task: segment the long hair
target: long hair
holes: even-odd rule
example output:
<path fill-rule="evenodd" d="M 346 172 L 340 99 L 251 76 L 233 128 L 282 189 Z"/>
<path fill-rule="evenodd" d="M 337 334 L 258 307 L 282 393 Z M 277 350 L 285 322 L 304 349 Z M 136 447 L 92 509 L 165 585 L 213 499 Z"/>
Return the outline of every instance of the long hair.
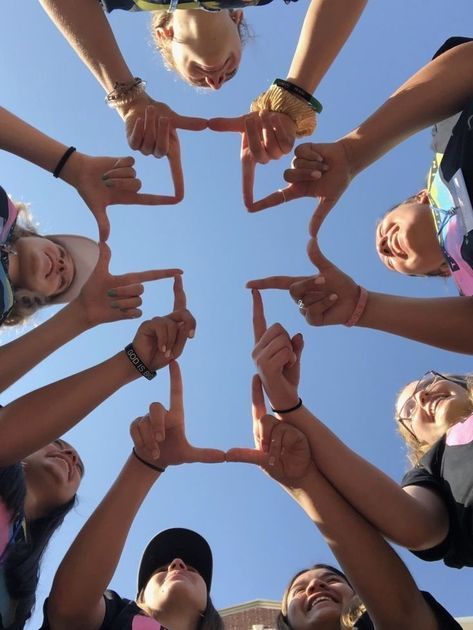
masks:
<path fill-rule="evenodd" d="M 316 569 L 326 569 L 338 575 L 352 588 L 348 579 L 345 574 L 335 567 L 327 564 L 319 563 L 298 572 L 293 576 L 287 586 L 283 595 L 281 606 L 281 610 L 276 620 L 277 630 L 293 630 L 290 624 L 287 616 L 288 604 L 288 596 L 293 583 L 299 576 L 308 571 Z M 353 590 L 353 597 L 341 613 L 340 618 L 340 628 L 344 630 L 351 630 L 358 619 L 367 609 Z"/>
<path fill-rule="evenodd" d="M 36 599 L 35 595 L 39 579 L 41 562 L 46 549 L 53 534 L 59 528 L 68 512 L 74 507 L 76 500 L 75 496 L 65 504 L 53 510 L 46 516 L 26 523 L 26 540 L 12 541 L 8 548 L 5 563 L 5 576 L 7 589 L 12 600 L 18 601 L 17 605 L 14 624 L 8 630 L 21 630 L 27 620 L 31 615 Z M 2 490 L 2 498 L 13 519 L 22 515 L 26 492 L 26 483 L 21 464 L 15 465 L 0 469 L 0 486 Z"/>
<path fill-rule="evenodd" d="M 403 423 L 397 412 L 395 414 L 397 430 L 405 443 L 407 452 L 407 459 L 412 466 L 417 466 L 424 455 L 431 449 L 432 445 L 418 439 Z M 468 392 L 471 405 L 471 411 L 473 411 L 473 375 L 469 374 L 463 375 L 445 374 L 449 379 L 463 386 Z M 452 423 L 452 425 L 465 420 L 465 415 L 459 415 Z M 396 397 L 396 403 L 400 395 L 404 390 L 404 386 L 398 393 Z"/>
<path fill-rule="evenodd" d="M 25 323 L 28 318 L 41 307 L 47 303 L 47 298 L 43 295 L 31 291 L 26 289 L 14 289 L 14 304 L 9 314 L 2 323 L 2 325 L 12 326 Z M 18 211 L 17 221 L 13 229 L 10 244 L 14 245 L 17 240 L 24 237 L 37 236 L 41 236 L 38 232 L 27 204 L 11 200 Z"/>

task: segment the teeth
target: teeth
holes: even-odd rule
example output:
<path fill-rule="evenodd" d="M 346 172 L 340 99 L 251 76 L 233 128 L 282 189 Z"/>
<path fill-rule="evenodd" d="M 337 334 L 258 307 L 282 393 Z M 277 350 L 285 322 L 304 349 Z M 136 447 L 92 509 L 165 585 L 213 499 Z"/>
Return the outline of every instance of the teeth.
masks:
<path fill-rule="evenodd" d="M 316 605 L 322 601 L 332 601 L 331 598 L 330 598 L 326 596 L 323 596 L 315 598 L 311 604 L 310 609 L 311 609 Z"/>

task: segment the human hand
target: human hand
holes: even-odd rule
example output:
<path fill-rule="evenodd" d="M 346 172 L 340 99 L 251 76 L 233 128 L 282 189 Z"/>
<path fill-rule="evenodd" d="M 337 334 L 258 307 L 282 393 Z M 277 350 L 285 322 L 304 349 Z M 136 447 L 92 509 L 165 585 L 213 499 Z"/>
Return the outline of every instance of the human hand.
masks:
<path fill-rule="evenodd" d="M 243 448 L 233 448 L 226 452 L 226 461 L 231 462 L 238 462 L 255 464 L 261 466 L 270 476 L 283 485 L 292 487 L 307 474 L 311 465 L 311 452 L 306 436 L 292 425 L 278 420 L 273 416 L 267 414 L 260 376 L 254 375 L 252 382 L 252 405 L 253 431 L 255 443 L 255 449 Z"/>
<path fill-rule="evenodd" d="M 175 129 L 182 129 L 194 131 L 200 131 L 207 128 L 208 123 L 206 119 L 195 117 L 181 116 L 163 103 L 156 101 L 145 93 L 132 102 L 117 109 L 125 123 L 126 133 L 129 145 L 133 150 L 137 150 L 146 155 L 153 155 L 158 158 L 167 156 L 174 185 L 174 194 L 167 203 L 178 203 L 184 198 L 184 182 L 181 161 L 179 140 Z"/>
<path fill-rule="evenodd" d="M 173 361 L 169 364 L 170 382 L 170 405 L 168 410 L 160 403 L 152 403 L 146 415 L 133 421 L 130 427 L 130 432 L 137 455 L 152 464 L 160 466 L 164 468 L 171 465 L 199 462 L 204 463 L 216 463 L 225 461 L 225 454 L 222 450 L 207 448 L 198 448 L 191 445 L 187 440 L 185 433 L 183 394 L 183 388 L 180 369 L 177 361 Z"/>
<path fill-rule="evenodd" d="M 132 343 L 137 354 L 150 370 L 159 370 L 181 355 L 187 340 L 195 336 L 196 321 L 186 307 L 186 298 L 182 282 L 182 278 L 179 274 L 174 281 L 174 303 L 173 312 L 163 317 L 156 317 L 141 324 Z"/>
<path fill-rule="evenodd" d="M 246 286 L 253 290 L 274 289 L 287 290 L 298 306 L 301 314 L 306 320 L 309 325 L 318 326 L 345 324 L 349 321 L 358 303 L 360 289 L 353 279 L 339 269 L 323 255 L 315 238 L 309 241 L 308 248 L 309 257 L 320 273 L 313 276 L 276 276 L 249 281 Z"/>
<path fill-rule="evenodd" d="M 181 269 L 175 269 L 153 270 L 116 275 L 112 275 L 109 271 L 109 265 L 111 257 L 111 250 L 105 242 L 99 242 L 99 257 L 95 268 L 78 295 L 71 304 L 72 309 L 77 308 L 86 328 L 90 328 L 98 324 L 140 317 L 142 313 L 139 308 L 142 303 L 141 294 L 145 291 L 142 283 L 176 276 L 183 273 Z"/>
<path fill-rule="evenodd" d="M 177 203 L 176 197 L 138 192 L 141 188 L 141 182 L 136 176 L 136 172 L 133 167 L 135 160 L 131 157 L 95 157 L 75 152 L 68 161 L 61 174 L 64 181 L 74 186 L 94 216 L 98 224 L 100 240 L 107 240 L 110 233 L 110 223 L 106 212 L 109 205 L 121 204 L 126 205 L 159 205 Z"/>
<path fill-rule="evenodd" d="M 277 409 L 286 409 L 296 406 L 299 400 L 298 389 L 300 374 L 300 359 L 303 348 L 303 336 L 299 333 L 291 338 L 285 329 L 278 322 L 267 329 L 261 295 L 257 290 L 253 290 L 253 322 L 255 345 L 252 355 L 267 394 L 273 407 Z"/>
<path fill-rule="evenodd" d="M 259 202 L 254 202 L 253 195 L 256 163 L 266 164 L 272 159 L 278 159 L 291 151 L 295 140 L 296 126 L 290 117 L 285 114 L 266 111 L 254 112 L 235 118 L 215 118 L 209 120 L 209 128 L 215 131 L 232 132 L 238 132 L 242 134 L 241 152 L 243 197 L 246 208 L 251 212 L 263 209 L 258 206 Z"/>

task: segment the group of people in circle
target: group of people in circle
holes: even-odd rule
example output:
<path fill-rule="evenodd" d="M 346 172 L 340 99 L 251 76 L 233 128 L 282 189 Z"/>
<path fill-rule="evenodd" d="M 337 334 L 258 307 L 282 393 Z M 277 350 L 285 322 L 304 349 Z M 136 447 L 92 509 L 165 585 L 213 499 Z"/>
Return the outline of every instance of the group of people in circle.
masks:
<path fill-rule="evenodd" d="M 359 326 L 380 330 L 457 352 L 473 353 L 468 336 L 473 292 L 473 185 L 471 119 L 473 112 L 473 40 L 454 36 L 428 62 L 363 123 L 334 143 L 303 143 L 296 146 L 291 168 L 284 173 L 288 186 L 255 203 L 252 197 L 252 168 L 293 151 L 295 139 L 312 134 L 321 105 L 312 94 L 353 29 L 368 0 L 310 0 L 290 71 L 254 100 L 250 112 L 234 119 L 201 119 L 178 114 L 148 95 L 145 82 L 131 73 L 119 49 L 105 13 L 114 10 L 151 11 L 153 36 L 168 68 L 193 85 L 217 90 L 237 75 L 246 27 L 242 9 L 267 8 L 280 0 L 41 0 L 41 4 L 104 88 L 107 103 L 123 117 L 130 148 L 170 160 L 175 196 L 142 195 L 131 157 L 94 157 L 53 140 L 4 109 L 0 109 L 0 147 L 49 171 L 75 188 L 97 220 L 100 242 L 77 235 L 37 234 L 26 207 L 0 189 L 1 326 L 16 326 L 47 304 L 66 304 L 49 320 L 0 348 L 2 363 L 10 368 L 0 375 L 0 388 L 4 390 L 66 342 L 98 324 L 139 317 L 144 282 L 174 278 L 174 311 L 139 324 L 133 342 L 102 363 L 24 395 L 0 410 L 0 628 L 23 629 L 35 607 L 41 560 L 51 537 L 73 506 L 86 467 L 75 449 L 60 436 L 120 388 L 139 378 L 153 379 L 159 369 L 170 370 L 169 406 L 157 402 L 130 425 L 132 451 L 112 487 L 82 528 L 60 565 L 44 607 L 43 630 L 159 630 L 221 630 L 224 624 L 210 598 L 213 559 L 207 540 L 194 531 L 178 527 L 158 533 L 146 547 L 139 568 L 136 598 L 128 599 L 108 588 L 136 514 L 154 484 L 168 467 L 190 462 L 219 463 L 226 461 L 257 464 L 288 491 L 324 536 L 343 569 L 311 562 L 288 582 L 277 623 L 280 630 L 450 629 L 461 627 L 431 594 L 421 591 L 388 540 L 407 548 L 423 560 L 443 560 L 448 567 L 473 566 L 472 471 L 469 463 L 473 440 L 473 386 L 470 376 L 429 371 L 402 389 L 394 406 L 398 429 L 407 445 L 411 467 L 400 485 L 356 454 L 304 406 L 299 391 L 302 334 L 291 337 L 280 324 L 266 325 L 261 290 L 287 290 L 308 324 Z M 228 451 L 193 447 L 186 438 L 181 374 L 177 361 L 197 326 L 187 306 L 180 268 L 111 275 L 107 206 L 114 204 L 172 204 L 183 199 L 183 180 L 177 129 L 241 132 L 245 203 L 253 213 L 303 196 L 320 198 L 309 228 L 308 255 L 318 270 L 314 276 L 275 276 L 248 282 L 253 294 L 254 358 L 257 372 L 252 384 L 254 449 L 233 448 Z M 450 298 L 406 298 L 367 291 L 323 255 L 316 238 L 324 220 L 355 176 L 411 134 L 434 124 L 434 156 L 425 188 L 388 211 L 376 228 L 376 245 L 381 261 L 391 270 L 413 276 L 452 276 L 461 295 Z"/>

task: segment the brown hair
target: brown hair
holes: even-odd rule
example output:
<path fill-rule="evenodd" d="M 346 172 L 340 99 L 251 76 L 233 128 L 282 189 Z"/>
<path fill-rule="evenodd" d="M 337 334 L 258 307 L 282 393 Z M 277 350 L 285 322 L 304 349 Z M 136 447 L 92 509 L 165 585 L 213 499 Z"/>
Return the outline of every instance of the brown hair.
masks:
<path fill-rule="evenodd" d="M 150 28 L 153 41 L 156 48 L 161 54 L 165 68 L 171 71 L 177 72 L 172 53 L 171 38 L 160 38 L 157 34 L 158 29 L 164 29 L 169 27 L 172 23 L 173 17 L 173 13 L 166 11 L 153 11 L 150 24 Z M 239 34 L 242 45 L 246 43 L 251 36 L 249 27 L 243 17 L 238 25 Z M 230 9 L 230 14 L 233 14 L 233 10 Z"/>
<path fill-rule="evenodd" d="M 293 630 L 287 617 L 288 601 L 289 593 L 294 582 L 299 576 L 311 570 L 318 569 L 325 569 L 339 576 L 353 589 L 345 574 L 335 567 L 327 564 L 319 563 L 298 572 L 293 576 L 284 592 L 281 605 L 281 611 L 276 619 L 277 630 Z M 341 630 L 351 630 L 354 626 L 356 622 L 366 610 L 358 595 L 353 591 L 353 597 L 342 612 L 340 616 L 340 626 Z"/>
<path fill-rule="evenodd" d="M 429 451 L 432 445 L 418 439 L 415 435 L 402 421 L 396 410 L 395 417 L 398 432 L 402 438 L 406 445 L 408 462 L 413 466 L 417 466 L 425 453 Z M 464 375 L 444 374 L 449 379 L 463 386 L 468 392 L 471 404 L 471 411 L 473 411 L 473 375 L 470 374 Z M 465 419 L 465 415 L 461 415 L 451 424 L 455 424 Z M 398 393 L 396 397 L 396 404 L 399 397 L 406 387 L 405 385 Z"/>

